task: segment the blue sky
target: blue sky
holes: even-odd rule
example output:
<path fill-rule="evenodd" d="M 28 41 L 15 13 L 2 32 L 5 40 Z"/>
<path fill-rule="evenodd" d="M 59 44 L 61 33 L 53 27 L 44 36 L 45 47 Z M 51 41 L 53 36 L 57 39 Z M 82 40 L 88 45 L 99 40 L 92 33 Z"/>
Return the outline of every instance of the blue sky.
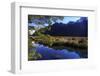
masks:
<path fill-rule="evenodd" d="M 65 16 L 63 20 L 59 20 L 56 22 L 61 23 L 62 23 L 66 24 L 71 21 L 75 22 L 81 18 L 82 17 L 76 16 Z M 28 25 L 31 26 L 37 26 L 33 24 L 35 23 L 31 23 L 31 24 Z M 48 24 L 45 24 L 45 26 L 48 26 Z M 52 22 L 52 24 L 53 24 L 53 23 Z"/>
<path fill-rule="evenodd" d="M 68 16 L 64 17 L 64 18 L 62 21 L 60 20 L 56 22 L 60 23 L 60 22 L 65 24 L 69 22 L 69 21 L 73 21 L 74 22 L 80 19 L 82 17 L 74 16 Z"/>

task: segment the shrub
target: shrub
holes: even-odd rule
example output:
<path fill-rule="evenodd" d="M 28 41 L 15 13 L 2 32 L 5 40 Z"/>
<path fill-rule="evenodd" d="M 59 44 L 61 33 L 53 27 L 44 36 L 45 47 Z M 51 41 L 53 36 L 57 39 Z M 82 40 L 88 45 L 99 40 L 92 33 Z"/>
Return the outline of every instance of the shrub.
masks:
<path fill-rule="evenodd" d="M 43 57 L 42 56 L 41 54 L 36 52 L 35 50 L 31 50 L 28 54 L 28 60 L 37 60 Z"/>
<path fill-rule="evenodd" d="M 28 47 L 29 49 L 33 47 L 32 44 L 32 40 L 33 42 L 32 38 L 28 37 Z"/>
<path fill-rule="evenodd" d="M 52 46 L 55 40 L 56 39 L 52 37 L 49 35 L 43 35 L 42 33 L 42 35 L 35 37 L 35 40 L 34 38 L 35 42 L 39 42 L 38 43 L 50 46 Z"/>

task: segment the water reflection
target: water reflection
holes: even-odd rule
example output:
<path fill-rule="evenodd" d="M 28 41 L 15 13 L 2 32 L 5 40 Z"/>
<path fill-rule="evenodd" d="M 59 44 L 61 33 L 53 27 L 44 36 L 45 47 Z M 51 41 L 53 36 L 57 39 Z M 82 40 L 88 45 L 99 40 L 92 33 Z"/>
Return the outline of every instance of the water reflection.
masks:
<path fill-rule="evenodd" d="M 36 52 L 40 53 L 42 56 L 42 58 L 38 60 L 44 60 L 57 59 L 76 59 L 80 58 L 79 54 L 75 52 L 76 51 L 71 52 L 66 49 L 58 50 L 51 48 L 48 47 L 43 45 L 38 44 L 34 44 L 32 45 L 36 47 L 35 50 L 36 48 Z"/>

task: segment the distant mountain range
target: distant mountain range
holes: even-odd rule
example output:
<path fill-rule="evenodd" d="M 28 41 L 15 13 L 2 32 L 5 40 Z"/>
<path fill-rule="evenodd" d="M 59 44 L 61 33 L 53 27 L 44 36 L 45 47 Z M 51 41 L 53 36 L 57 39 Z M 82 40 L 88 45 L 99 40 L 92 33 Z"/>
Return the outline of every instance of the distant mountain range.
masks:
<path fill-rule="evenodd" d="M 88 21 L 87 17 L 81 17 L 80 19 L 75 22 L 70 22 L 66 24 L 60 23 L 56 23 L 51 26 L 49 26 L 50 30 L 46 30 L 45 33 L 46 34 L 48 34 L 54 36 L 74 36 L 83 37 L 87 37 L 88 35 Z"/>

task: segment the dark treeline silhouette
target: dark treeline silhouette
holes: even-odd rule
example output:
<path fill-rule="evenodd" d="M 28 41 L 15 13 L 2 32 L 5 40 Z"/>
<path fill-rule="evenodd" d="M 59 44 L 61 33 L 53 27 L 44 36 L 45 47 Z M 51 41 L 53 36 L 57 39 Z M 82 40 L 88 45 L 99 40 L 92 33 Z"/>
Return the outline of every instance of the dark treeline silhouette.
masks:
<path fill-rule="evenodd" d="M 80 19 L 75 22 L 73 22 L 71 21 L 66 24 L 60 23 L 56 23 L 49 27 L 51 27 L 51 30 L 47 31 L 44 32 L 47 34 L 49 34 L 53 36 L 72 36 L 83 37 L 87 37 L 88 35 L 88 21 L 87 17 L 81 17 Z"/>

